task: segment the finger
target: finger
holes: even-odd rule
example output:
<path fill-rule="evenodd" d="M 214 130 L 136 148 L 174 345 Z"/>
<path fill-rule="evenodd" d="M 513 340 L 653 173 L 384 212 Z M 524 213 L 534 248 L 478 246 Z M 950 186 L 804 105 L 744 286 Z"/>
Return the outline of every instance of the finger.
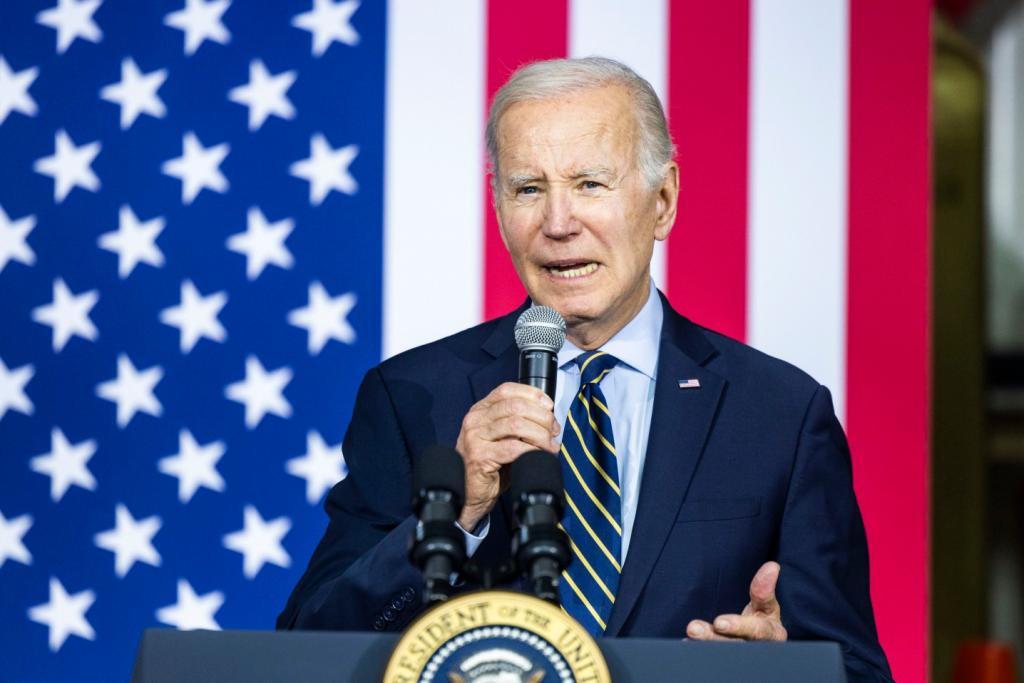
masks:
<path fill-rule="evenodd" d="M 513 413 L 531 414 L 546 427 L 550 424 L 551 433 L 557 434 L 559 430 L 553 415 L 553 402 L 545 393 L 533 387 L 516 383 L 504 383 L 490 392 L 486 397 L 472 406 L 463 419 L 460 433 L 465 433 L 485 425 L 498 417 Z"/>
<path fill-rule="evenodd" d="M 487 408 L 472 411 L 464 418 L 458 440 L 457 450 L 462 453 L 468 450 L 475 450 L 472 446 L 482 441 L 493 442 L 508 438 L 525 438 L 533 434 L 538 436 L 529 440 L 535 447 L 551 452 L 558 451 L 558 431 L 552 413 L 521 401 L 518 408 L 504 401 Z"/>
<path fill-rule="evenodd" d="M 746 616 L 729 614 L 717 617 L 713 624 L 715 632 L 721 635 L 744 640 L 783 640 L 780 635 L 781 625 L 776 620 L 763 616 Z M 777 623 L 780 629 L 775 628 Z"/>
<path fill-rule="evenodd" d="M 769 561 L 761 566 L 752 580 L 750 587 L 750 606 L 756 611 L 776 616 L 780 610 L 775 591 L 781 568 L 777 562 Z"/>
<path fill-rule="evenodd" d="M 528 446 L 523 450 L 541 449 L 552 453 L 557 447 L 557 441 L 547 426 L 542 426 L 531 420 L 522 416 L 515 415 L 497 419 L 487 424 L 481 431 L 480 435 L 485 441 L 495 442 L 514 439 L 524 442 Z"/>
<path fill-rule="evenodd" d="M 713 641 L 739 640 L 736 638 L 730 637 L 717 633 L 710 623 L 702 620 L 692 620 L 688 625 L 686 631 L 687 637 L 694 640 Z"/>
<path fill-rule="evenodd" d="M 520 416 L 537 423 L 555 435 L 558 431 L 552 410 L 537 401 L 517 397 L 498 402 L 489 407 L 487 414 L 491 419 L 506 417 Z"/>
<path fill-rule="evenodd" d="M 553 409 L 553 401 L 548 397 L 546 393 L 535 387 L 525 384 L 514 382 L 505 382 L 494 389 L 481 402 L 489 405 L 506 399 L 519 398 L 541 404 L 549 411 Z"/>

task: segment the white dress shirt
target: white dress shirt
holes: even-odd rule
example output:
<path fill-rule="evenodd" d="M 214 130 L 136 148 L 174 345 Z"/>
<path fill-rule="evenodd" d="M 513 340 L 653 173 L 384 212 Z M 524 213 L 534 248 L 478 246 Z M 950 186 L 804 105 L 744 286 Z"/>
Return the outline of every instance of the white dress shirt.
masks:
<path fill-rule="evenodd" d="M 652 280 L 649 286 L 649 296 L 641 311 L 600 349 L 617 358 L 619 362 L 601 381 L 600 388 L 606 399 L 611 415 L 614 442 L 617 453 L 618 477 L 621 494 L 622 543 L 620 560 L 624 563 L 632 534 L 645 458 L 654 401 L 660 338 L 663 321 L 663 311 L 659 295 Z M 574 361 L 583 351 L 567 339 L 559 354 L 554 413 L 556 420 L 563 427 L 573 399 L 578 392 L 580 384 L 579 368 Z M 475 535 L 465 531 L 468 555 L 472 556 L 489 531 L 489 516 Z"/>

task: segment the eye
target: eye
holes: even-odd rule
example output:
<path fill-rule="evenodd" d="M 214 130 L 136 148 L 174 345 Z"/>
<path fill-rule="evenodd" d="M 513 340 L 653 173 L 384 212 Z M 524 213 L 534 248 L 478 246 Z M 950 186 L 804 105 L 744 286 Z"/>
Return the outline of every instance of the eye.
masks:
<path fill-rule="evenodd" d="M 516 189 L 516 195 L 532 195 L 537 194 L 540 190 L 535 186 L 530 185 L 526 186 L 523 186 Z"/>
<path fill-rule="evenodd" d="M 581 188 L 587 190 L 591 190 L 598 189 L 603 186 L 599 182 L 592 180 L 584 180 L 581 184 Z"/>

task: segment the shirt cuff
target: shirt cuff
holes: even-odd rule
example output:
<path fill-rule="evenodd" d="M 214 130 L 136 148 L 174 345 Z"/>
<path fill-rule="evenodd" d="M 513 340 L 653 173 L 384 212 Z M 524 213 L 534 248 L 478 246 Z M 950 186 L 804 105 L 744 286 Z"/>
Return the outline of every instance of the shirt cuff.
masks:
<path fill-rule="evenodd" d="M 489 513 L 477 525 L 472 532 L 465 529 L 456 521 L 455 525 L 463 534 L 465 539 L 467 558 L 472 557 L 489 532 L 490 522 Z"/>

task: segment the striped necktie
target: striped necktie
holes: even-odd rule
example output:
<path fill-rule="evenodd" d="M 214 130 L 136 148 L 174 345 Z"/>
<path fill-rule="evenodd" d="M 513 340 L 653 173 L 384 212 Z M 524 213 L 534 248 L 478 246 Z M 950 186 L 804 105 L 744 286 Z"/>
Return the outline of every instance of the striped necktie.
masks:
<path fill-rule="evenodd" d="M 609 409 L 599 385 L 601 381 L 619 361 L 601 350 L 580 354 L 575 361 L 580 368 L 581 380 L 579 392 L 572 402 L 565 422 L 560 452 L 567 507 L 561 523 L 570 540 L 573 558 L 562 575 L 560 594 L 563 609 L 596 637 L 604 632 L 613 605 L 621 571 L 621 505 L 616 452 Z"/>

